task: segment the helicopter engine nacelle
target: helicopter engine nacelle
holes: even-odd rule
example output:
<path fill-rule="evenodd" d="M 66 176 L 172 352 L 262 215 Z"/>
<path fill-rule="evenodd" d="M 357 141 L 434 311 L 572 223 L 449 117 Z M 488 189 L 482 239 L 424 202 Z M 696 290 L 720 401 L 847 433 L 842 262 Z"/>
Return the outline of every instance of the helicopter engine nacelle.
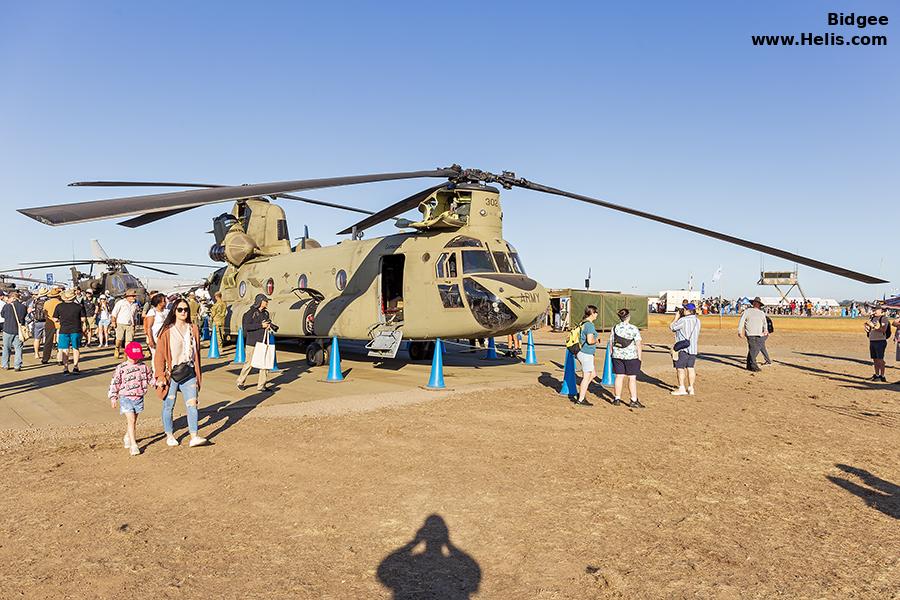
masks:
<path fill-rule="evenodd" d="M 226 235 L 221 253 L 226 262 L 237 267 L 239 266 L 258 253 L 259 247 L 256 242 L 252 237 L 240 230 L 233 229 Z"/>

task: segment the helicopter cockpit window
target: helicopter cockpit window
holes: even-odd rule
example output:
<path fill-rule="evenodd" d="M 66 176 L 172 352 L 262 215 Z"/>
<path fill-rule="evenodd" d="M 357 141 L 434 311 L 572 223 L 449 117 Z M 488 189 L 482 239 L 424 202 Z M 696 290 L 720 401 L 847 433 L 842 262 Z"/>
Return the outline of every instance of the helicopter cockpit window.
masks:
<path fill-rule="evenodd" d="M 469 237 L 465 236 L 456 236 L 447 243 L 445 247 L 447 248 L 464 247 L 483 247 L 482 242 L 474 238 Z"/>
<path fill-rule="evenodd" d="M 458 276 L 456 254 L 451 252 L 452 253 L 442 253 L 436 261 L 436 276 L 439 278 L 454 278 Z"/>
<path fill-rule="evenodd" d="M 515 273 L 512 264 L 509 258 L 505 253 L 498 251 L 492 252 L 493 256 L 498 268 L 499 272 L 504 273 Z"/>
<path fill-rule="evenodd" d="M 460 292 L 458 284 L 439 284 L 438 287 L 439 292 L 442 302 L 444 308 L 462 308 L 464 307 L 461 293 Z"/>
<path fill-rule="evenodd" d="M 483 251 L 470 250 L 462 252 L 463 272 L 466 274 L 489 273 L 493 273 L 497 271 L 492 260 L 489 252 Z"/>
<path fill-rule="evenodd" d="M 519 274 L 526 275 L 526 272 L 519 256 L 518 253 L 511 253 L 510 257 L 512 261 L 515 272 Z"/>

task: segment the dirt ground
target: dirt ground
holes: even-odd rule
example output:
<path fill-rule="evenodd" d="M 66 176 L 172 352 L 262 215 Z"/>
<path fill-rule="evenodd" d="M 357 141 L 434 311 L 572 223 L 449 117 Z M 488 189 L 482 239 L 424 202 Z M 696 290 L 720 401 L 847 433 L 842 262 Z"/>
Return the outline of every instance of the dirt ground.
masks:
<path fill-rule="evenodd" d="M 857 332 L 795 332 L 779 328 L 769 345 L 776 364 L 755 375 L 740 369 L 742 346 L 732 331 L 708 328 L 702 337 L 697 397 L 671 398 L 672 366 L 663 347 L 671 337 L 659 326 L 646 333 L 645 371 L 638 389 L 645 411 L 610 406 L 608 392 L 595 385 L 592 408 L 576 407 L 557 393 L 560 375 L 561 335 L 541 337 L 540 364 L 499 387 L 433 396 L 412 386 L 400 404 L 375 397 L 355 410 L 304 411 L 303 378 L 284 385 L 276 394 L 296 396 L 296 403 L 255 411 L 226 429 L 207 411 L 203 433 L 219 428 L 209 448 L 167 448 L 158 433 L 158 402 L 151 399 L 140 430 L 144 455 L 129 458 L 117 423 L 0 432 L 0 598 L 625 598 L 900 598 L 900 385 L 871 384 L 865 339 Z M 889 360 L 888 380 L 900 380 L 900 370 Z"/>

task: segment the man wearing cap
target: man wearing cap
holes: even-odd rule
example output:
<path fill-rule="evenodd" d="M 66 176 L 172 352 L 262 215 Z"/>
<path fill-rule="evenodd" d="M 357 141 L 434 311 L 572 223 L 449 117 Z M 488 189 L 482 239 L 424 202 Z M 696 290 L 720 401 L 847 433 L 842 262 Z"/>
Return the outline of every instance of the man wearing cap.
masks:
<path fill-rule="evenodd" d="M 748 351 L 746 365 L 747 370 L 758 373 L 761 369 L 757 363 L 756 358 L 760 351 L 768 334 L 766 315 L 761 309 L 763 305 L 760 297 L 755 297 L 751 302 L 751 306 L 742 313 L 738 326 L 738 337 L 746 337 L 748 345 Z"/>
<path fill-rule="evenodd" d="M 137 310 L 135 302 L 137 295 L 136 289 L 127 289 L 124 298 L 119 299 L 115 304 L 111 314 L 111 324 L 115 330 L 115 347 L 114 354 L 116 359 L 120 359 L 122 346 L 134 340 L 134 323 Z"/>
<path fill-rule="evenodd" d="M 40 286 L 36 292 L 32 301 L 28 308 L 30 314 L 33 321 L 32 328 L 34 356 L 36 360 L 40 360 L 41 344 L 45 335 L 45 324 L 46 316 L 45 305 L 48 299 L 48 295 L 49 289 L 45 286 Z"/>
<path fill-rule="evenodd" d="M 64 374 L 69 375 L 69 350 L 71 350 L 73 359 L 73 367 L 71 372 L 75 374 L 79 373 L 79 362 L 81 341 L 86 320 L 84 305 L 76 301 L 76 291 L 70 289 L 61 294 L 62 302 L 55 307 L 53 317 L 58 324 L 58 343 L 59 351 L 62 361 Z"/>
<path fill-rule="evenodd" d="M 267 307 L 269 299 L 263 294 L 258 294 L 255 298 L 253 306 L 243 315 L 242 323 L 245 339 L 245 356 L 246 360 L 237 381 L 237 389 L 244 390 L 244 384 L 252 367 L 252 360 L 255 344 L 264 342 L 269 334 L 271 322 Z M 257 384 L 257 391 L 262 392 L 270 391 L 266 384 L 268 370 L 260 369 Z"/>
<path fill-rule="evenodd" d="M 4 370 L 9 369 L 9 359 L 11 350 L 15 353 L 14 365 L 15 371 L 21 371 L 23 358 L 23 340 L 20 334 L 20 326 L 24 325 L 27 313 L 25 306 L 19 300 L 19 291 L 13 290 L 8 293 L 5 303 L 0 310 L 0 316 L 3 320 L 2 329 L 3 346 L 2 353 L 2 366 Z"/>
<path fill-rule="evenodd" d="M 695 363 L 698 352 L 698 343 L 701 324 L 696 314 L 696 305 L 688 302 L 684 307 L 683 314 L 676 313 L 675 319 L 670 323 L 670 328 L 675 334 L 674 366 L 676 370 L 678 382 L 678 388 L 670 393 L 675 396 L 688 395 L 694 395 L 695 373 Z"/>

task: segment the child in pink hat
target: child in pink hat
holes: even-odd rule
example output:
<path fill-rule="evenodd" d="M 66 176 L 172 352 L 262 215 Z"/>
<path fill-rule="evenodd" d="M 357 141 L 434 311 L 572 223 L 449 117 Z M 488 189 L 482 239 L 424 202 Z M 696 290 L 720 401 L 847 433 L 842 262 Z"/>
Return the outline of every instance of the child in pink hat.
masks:
<path fill-rule="evenodd" d="M 108 394 L 112 407 L 120 406 L 120 414 L 126 415 L 126 433 L 123 439 L 124 447 L 130 450 L 132 457 L 141 453 L 136 441 L 135 432 L 137 417 L 144 409 L 144 396 L 148 388 L 153 385 L 153 377 L 151 369 L 143 362 L 144 352 L 142 345 L 138 342 L 129 342 L 125 348 L 125 361 L 118 365 L 113 375 Z"/>

